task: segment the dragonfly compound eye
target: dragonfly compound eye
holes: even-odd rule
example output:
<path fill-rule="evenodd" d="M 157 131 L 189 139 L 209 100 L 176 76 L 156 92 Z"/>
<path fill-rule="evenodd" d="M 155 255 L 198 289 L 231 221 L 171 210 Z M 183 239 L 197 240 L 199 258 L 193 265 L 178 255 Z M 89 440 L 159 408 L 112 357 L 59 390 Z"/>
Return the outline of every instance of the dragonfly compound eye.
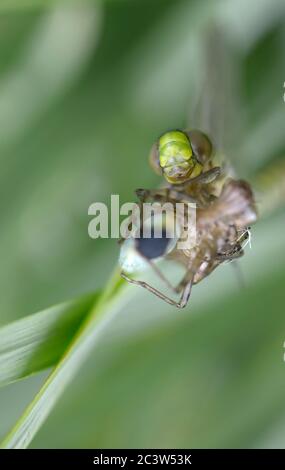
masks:
<path fill-rule="evenodd" d="M 158 261 L 164 257 L 173 250 L 176 245 L 181 230 L 173 225 L 174 218 L 170 215 L 161 218 L 161 215 L 154 215 L 146 220 L 141 227 L 138 228 L 131 237 L 125 239 L 121 247 L 119 263 L 124 271 L 130 273 L 139 272 L 145 270 L 149 265 L 148 261 Z"/>
<path fill-rule="evenodd" d="M 190 140 L 192 149 L 198 161 L 203 165 L 208 162 L 212 155 L 213 149 L 212 144 L 208 136 L 204 133 L 198 130 L 192 130 L 187 132 L 187 134 Z"/>
<path fill-rule="evenodd" d="M 197 176 L 201 173 L 203 168 L 202 164 L 198 162 L 193 152 L 189 138 L 183 131 L 177 130 L 167 132 L 160 137 L 158 144 L 159 164 L 167 181 L 172 184 L 177 184 L 182 183 L 193 177 Z"/>
<path fill-rule="evenodd" d="M 167 237 L 166 230 L 162 229 L 161 237 L 156 237 L 153 229 L 151 232 L 150 237 L 145 238 L 142 232 L 141 237 L 136 239 L 136 248 L 139 253 L 144 257 L 151 260 L 154 259 L 159 258 L 165 255 L 169 248 L 172 242 L 171 238 Z"/>
<path fill-rule="evenodd" d="M 162 257 L 169 253 L 175 246 L 181 231 L 175 222 L 176 221 L 174 213 L 171 211 L 162 212 L 158 205 L 152 214 L 146 218 L 143 224 L 138 231 L 137 236 L 135 240 L 138 253 L 143 257 L 150 260 L 154 260 Z"/>

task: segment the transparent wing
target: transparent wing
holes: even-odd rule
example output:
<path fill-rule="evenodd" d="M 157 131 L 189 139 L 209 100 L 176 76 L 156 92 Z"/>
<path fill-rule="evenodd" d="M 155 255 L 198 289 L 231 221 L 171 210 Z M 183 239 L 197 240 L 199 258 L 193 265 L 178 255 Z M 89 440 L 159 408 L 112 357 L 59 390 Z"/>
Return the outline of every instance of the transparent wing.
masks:
<path fill-rule="evenodd" d="M 196 104 L 195 102 L 191 108 L 189 123 L 189 128 L 197 128 L 202 130 L 208 134 L 212 141 L 216 150 L 217 163 L 227 167 L 227 172 L 233 175 L 233 170 L 229 164 L 231 141 L 236 130 L 237 126 L 238 86 L 237 60 L 236 55 L 229 45 L 226 35 L 222 28 L 214 25 L 209 25 L 205 33 L 203 43 L 201 47 L 201 69 L 199 74 L 199 88 Z"/>
<path fill-rule="evenodd" d="M 240 81 L 239 70 L 241 70 L 239 52 L 233 49 L 222 27 L 215 25 L 209 25 L 204 37 L 203 43 L 201 47 L 201 69 L 199 73 L 199 88 L 196 102 L 190 108 L 188 127 L 201 129 L 208 134 L 214 145 L 216 162 L 217 166 L 222 166 L 226 174 L 235 177 L 234 167 L 238 157 L 234 150 L 239 148 L 239 144 L 242 133 L 240 122 L 242 114 L 240 107 L 242 102 L 240 95 Z M 266 165 L 256 174 L 249 179 L 252 184 L 256 194 L 256 200 L 260 217 L 268 216 L 276 210 L 285 205 L 285 164 L 283 158 L 279 158 Z"/>

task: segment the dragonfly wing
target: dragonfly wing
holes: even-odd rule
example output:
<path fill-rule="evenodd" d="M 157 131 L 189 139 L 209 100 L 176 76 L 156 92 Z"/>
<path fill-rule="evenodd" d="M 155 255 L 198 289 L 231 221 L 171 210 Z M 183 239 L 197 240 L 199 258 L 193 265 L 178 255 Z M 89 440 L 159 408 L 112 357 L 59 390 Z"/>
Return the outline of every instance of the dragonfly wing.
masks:
<path fill-rule="evenodd" d="M 238 77 L 236 56 L 229 47 L 226 35 L 221 27 L 210 25 L 206 33 L 202 48 L 202 64 L 200 74 L 200 89 L 197 104 L 192 110 L 189 125 L 190 128 L 197 128 L 206 132 L 212 141 L 216 150 L 215 155 L 216 160 L 215 165 L 227 166 L 226 170 L 233 176 L 233 172 L 230 168 L 230 164 L 226 160 L 224 156 L 231 153 L 226 151 L 230 146 L 232 138 L 233 130 L 237 129 L 237 102 L 237 88 Z"/>

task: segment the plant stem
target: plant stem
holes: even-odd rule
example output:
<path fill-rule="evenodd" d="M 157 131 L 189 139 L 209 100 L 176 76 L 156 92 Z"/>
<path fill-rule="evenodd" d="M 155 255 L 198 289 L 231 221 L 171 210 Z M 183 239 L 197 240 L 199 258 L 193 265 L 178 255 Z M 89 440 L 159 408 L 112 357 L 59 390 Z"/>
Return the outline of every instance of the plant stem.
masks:
<path fill-rule="evenodd" d="M 92 351 L 94 344 L 100 337 L 101 333 L 116 313 L 120 310 L 121 304 L 118 300 L 126 290 L 122 288 L 124 281 L 120 278 L 118 269 L 116 269 L 102 294 L 90 310 L 88 315 L 71 342 L 57 365 L 50 374 L 40 390 L 26 409 L 23 414 L 1 444 L 1 448 L 26 448 L 29 444 L 55 405 L 57 401 L 70 382 L 80 369 L 85 360 Z"/>

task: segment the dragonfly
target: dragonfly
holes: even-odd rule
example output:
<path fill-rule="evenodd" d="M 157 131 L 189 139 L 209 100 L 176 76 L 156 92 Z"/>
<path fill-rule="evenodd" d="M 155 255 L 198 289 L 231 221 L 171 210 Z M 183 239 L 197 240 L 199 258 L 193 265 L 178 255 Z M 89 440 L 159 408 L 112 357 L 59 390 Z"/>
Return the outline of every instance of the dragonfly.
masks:
<path fill-rule="evenodd" d="M 163 133 L 152 146 L 149 159 L 151 167 L 162 178 L 162 186 L 156 189 L 137 189 L 136 194 L 142 207 L 146 202 L 196 203 L 196 245 L 178 249 L 178 242 L 189 228 L 186 217 L 180 224 L 180 233 L 171 238 L 164 232 L 161 238 L 128 237 L 122 240 L 119 261 L 121 268 L 121 276 L 130 283 L 143 287 L 166 302 L 181 309 L 186 306 L 191 295 L 193 285 L 197 284 L 213 273 L 216 268 L 227 262 L 238 260 L 244 254 L 245 248 L 251 239 L 251 226 L 261 216 L 267 215 L 283 203 L 285 196 L 285 163 L 271 164 L 255 178 L 255 187 L 263 197 L 265 204 L 258 202 L 258 211 L 251 184 L 238 178 L 225 155 L 224 147 L 225 123 L 232 119 L 222 113 L 231 109 L 232 98 L 233 78 L 226 69 L 228 62 L 224 38 L 213 29 L 206 40 L 205 57 L 206 66 L 205 85 L 202 89 L 199 105 L 194 112 L 191 121 L 195 125 L 190 129 L 174 129 Z M 159 267 L 161 260 L 169 260 L 184 267 L 184 275 L 175 286 L 171 283 Z M 149 266 L 168 289 L 168 295 L 145 281 L 138 279 Z M 224 90 L 230 91 L 230 97 L 225 98 Z M 225 83 L 225 77 L 230 77 L 230 86 Z M 207 85 L 211 76 L 210 86 Z"/>
<path fill-rule="evenodd" d="M 256 221 L 257 213 L 253 193 L 249 184 L 245 181 L 229 177 L 224 168 L 216 164 L 213 146 L 208 136 L 200 130 L 192 130 L 188 131 L 177 129 L 164 133 L 153 146 L 150 155 L 151 167 L 164 178 L 166 186 L 155 190 L 140 189 L 136 191 L 141 207 L 148 202 L 196 204 L 196 229 L 195 246 L 184 244 L 182 249 L 178 247 L 178 242 L 185 238 L 189 221 L 185 216 L 180 223 L 180 232 L 177 238 L 167 237 L 166 232 L 159 238 L 152 236 L 145 238 L 142 233 L 136 237 L 127 238 L 123 241 L 120 254 L 121 276 L 130 283 L 143 287 L 171 305 L 183 309 L 187 304 L 191 294 L 192 286 L 200 282 L 223 263 L 237 259 L 244 255 L 244 247 L 250 239 L 250 225 Z M 180 296 L 177 301 L 148 283 L 130 276 L 134 272 L 142 270 L 149 265 L 169 289 Z M 178 263 L 184 267 L 185 273 L 176 286 L 170 283 L 158 266 L 157 261 L 163 258 Z"/>

